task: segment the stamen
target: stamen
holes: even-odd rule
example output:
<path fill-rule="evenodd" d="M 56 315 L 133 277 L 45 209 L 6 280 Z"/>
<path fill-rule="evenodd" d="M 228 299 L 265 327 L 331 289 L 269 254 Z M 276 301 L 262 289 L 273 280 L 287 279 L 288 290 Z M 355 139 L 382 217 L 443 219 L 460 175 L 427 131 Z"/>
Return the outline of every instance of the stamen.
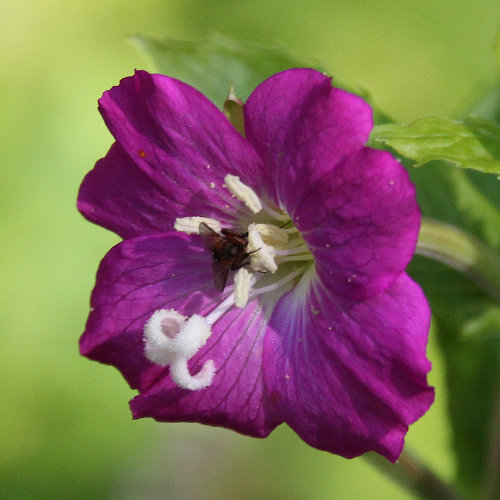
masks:
<path fill-rule="evenodd" d="M 272 208 L 266 203 L 262 201 L 261 200 L 262 208 L 268 215 L 269 215 L 276 220 L 281 221 L 287 221 L 291 218 L 288 215 L 280 211 L 275 210 Z"/>
<path fill-rule="evenodd" d="M 173 309 L 168 310 L 163 309 L 155 312 L 147 322 L 144 329 L 145 355 L 150 361 L 161 366 L 170 366 L 170 375 L 177 386 L 190 390 L 198 390 L 209 386 L 212 382 L 215 372 L 215 365 L 213 360 L 207 360 L 197 375 L 191 376 L 188 367 L 188 362 L 205 344 L 211 334 L 211 328 L 205 318 L 195 314 L 188 319 Z"/>
<path fill-rule="evenodd" d="M 225 184 L 228 189 L 231 193 L 233 195 L 241 201 L 255 214 L 262 210 L 262 205 L 260 200 L 254 190 L 242 182 L 240 180 L 238 176 L 227 174 L 224 179 Z"/>
<path fill-rule="evenodd" d="M 205 222 L 209 227 L 218 233 L 220 233 L 221 229 L 221 223 L 217 220 L 205 217 L 194 216 L 192 217 L 188 217 L 178 218 L 175 220 L 174 227 L 177 231 L 182 232 L 189 234 L 199 234 L 199 226 L 201 222 Z"/>
<path fill-rule="evenodd" d="M 264 293 L 271 292 L 285 285 L 294 279 L 301 274 L 307 269 L 308 265 L 305 265 L 298 268 L 284 277 L 280 280 L 267 286 L 252 289 L 250 296 L 252 297 L 256 295 Z"/>
<path fill-rule="evenodd" d="M 248 244 L 247 248 L 248 252 L 252 252 L 250 267 L 254 271 L 269 272 L 274 273 L 277 269 L 277 265 L 273 257 L 274 249 L 273 247 L 265 244 L 259 232 L 251 224 L 248 229 Z"/>
<path fill-rule="evenodd" d="M 234 305 L 234 294 L 230 294 L 227 298 L 208 314 L 205 319 L 210 326 L 211 326 L 229 309 Z"/>
<path fill-rule="evenodd" d="M 275 255 L 278 256 L 296 255 L 297 254 L 309 252 L 307 245 L 299 245 L 299 246 L 286 249 L 282 250 L 275 250 Z"/>
<path fill-rule="evenodd" d="M 250 232 L 253 228 L 261 235 L 264 242 L 268 245 L 277 246 L 281 246 L 287 244 L 288 240 L 288 234 L 284 230 L 273 224 L 254 223 L 256 224 L 250 224 L 248 229 Z"/>
<path fill-rule="evenodd" d="M 244 263 L 249 265 L 238 270 L 234 277 L 234 287 L 232 292 L 204 318 L 195 315 L 187 320 L 174 311 L 165 311 L 171 316 L 160 325 L 149 327 L 157 333 L 161 330 L 162 342 L 154 342 L 148 336 L 149 323 L 154 324 L 153 316 L 146 326 L 146 354 L 152 361 L 164 366 L 169 365 L 172 378 L 178 386 L 193 390 L 209 386 L 216 371 L 212 361 L 207 361 L 195 377 L 189 373 L 187 362 L 204 344 L 210 333 L 210 328 L 232 307 L 245 308 L 251 297 L 273 291 L 288 285 L 300 275 L 314 268 L 311 264 L 313 256 L 302 238 L 298 229 L 293 224 L 289 215 L 274 204 L 261 201 L 254 190 L 242 182 L 238 176 L 229 174 L 224 177 L 224 185 L 232 195 L 256 215 L 263 210 L 276 222 L 270 223 L 269 217 L 259 215 L 257 220 L 269 222 L 249 223 L 247 210 L 242 205 L 238 205 L 237 212 L 241 212 L 241 220 L 232 212 L 232 217 L 248 224 L 246 253 Z M 204 222 L 217 233 L 221 232 L 221 223 L 215 219 L 194 216 L 176 219 L 174 226 L 176 230 L 192 234 L 199 233 L 200 222 Z M 304 263 L 285 274 L 288 269 L 282 269 L 282 278 L 272 284 L 272 277 L 268 275 L 266 281 L 271 284 L 256 289 L 252 288 L 259 279 L 259 275 L 252 273 L 248 270 L 266 273 L 275 273 L 279 265 L 287 262 L 299 262 Z M 179 344 L 179 351 L 174 350 L 169 342 Z M 181 344 L 185 335 L 187 343 Z M 168 344 L 168 348 L 163 347 L 164 343 Z"/>
<path fill-rule="evenodd" d="M 244 268 L 238 270 L 235 276 L 234 281 L 235 286 L 234 291 L 234 302 L 236 307 L 240 308 L 244 308 L 248 301 L 250 291 L 252 284 L 252 279 L 253 275 Z"/>
<path fill-rule="evenodd" d="M 286 262 L 295 261 L 301 261 L 314 260 L 313 254 L 309 253 L 308 254 L 294 255 L 282 257 L 277 257 L 276 260 L 279 264 Z"/>

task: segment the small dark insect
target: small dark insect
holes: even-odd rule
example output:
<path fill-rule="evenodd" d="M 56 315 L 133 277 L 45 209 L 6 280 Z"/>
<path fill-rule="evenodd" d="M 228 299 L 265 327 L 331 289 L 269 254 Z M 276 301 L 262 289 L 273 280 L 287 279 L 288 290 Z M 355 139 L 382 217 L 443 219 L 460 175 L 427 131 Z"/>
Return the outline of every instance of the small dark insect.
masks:
<path fill-rule="evenodd" d="M 249 264 L 251 252 L 246 251 L 248 243 L 247 237 L 249 233 L 239 233 L 223 228 L 220 234 L 215 231 L 202 221 L 199 226 L 199 232 L 204 242 L 205 246 L 209 249 L 213 256 L 213 260 L 214 282 L 217 289 L 222 292 L 225 286 L 229 271 L 237 270 Z"/>

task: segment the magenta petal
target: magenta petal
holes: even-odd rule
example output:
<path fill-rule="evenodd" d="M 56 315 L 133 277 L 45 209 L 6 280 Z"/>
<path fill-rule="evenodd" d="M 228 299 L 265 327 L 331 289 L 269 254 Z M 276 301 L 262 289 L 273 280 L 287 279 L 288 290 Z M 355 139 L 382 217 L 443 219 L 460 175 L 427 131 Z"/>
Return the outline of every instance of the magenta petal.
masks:
<path fill-rule="evenodd" d="M 85 331 L 80 340 L 80 350 L 83 355 L 103 363 L 114 365 L 120 370 L 131 386 L 142 390 L 150 385 L 165 370 L 149 362 L 144 356 L 143 329 L 146 322 L 157 309 L 174 308 L 186 315 L 190 315 L 212 304 L 220 295 L 213 285 L 210 255 L 202 245 L 198 238 L 177 233 L 164 235 L 146 236 L 124 241 L 111 249 L 101 263 L 97 276 L 97 282 L 91 298 L 91 310 Z"/>
<path fill-rule="evenodd" d="M 99 108 L 107 125 L 121 147 L 135 164 L 149 176 L 163 190 L 165 197 L 175 204 L 184 206 L 183 216 L 195 215 L 212 217 L 221 220 L 233 220 L 242 204 L 234 199 L 223 186 L 225 174 L 237 175 L 260 193 L 268 187 L 268 175 L 254 149 L 233 127 L 222 112 L 198 91 L 186 84 L 164 75 L 154 75 L 138 70 L 135 75 L 123 79 L 119 85 L 104 93 L 99 102 Z M 170 215 L 165 206 L 165 214 Z"/>
<path fill-rule="evenodd" d="M 77 206 L 81 213 L 89 220 L 115 232 L 125 239 L 143 235 L 167 232 L 172 229 L 173 222 L 177 216 L 183 216 L 185 208 L 174 201 L 168 199 L 164 191 L 124 153 L 119 144 L 114 143 L 106 156 L 97 162 L 94 168 L 86 176 L 80 188 Z"/>
<path fill-rule="evenodd" d="M 404 273 L 387 291 L 362 302 L 356 302 L 338 298 L 328 292 L 317 276 L 313 278 L 309 295 L 296 289 L 283 297 L 273 314 L 264 347 L 264 376 L 272 396 L 286 421 L 309 445 L 351 458 L 372 449 L 394 462 L 401 452 L 408 426 L 424 414 L 434 400 L 433 390 L 427 384 L 426 375 L 430 368 L 425 352 L 430 318 L 429 308 L 420 288 Z"/>
<path fill-rule="evenodd" d="M 180 389 L 173 384 L 169 377 L 163 377 L 143 394 L 139 395 L 130 402 L 134 418 L 152 417 L 160 421 L 189 421 L 230 428 L 239 432 L 256 437 L 265 437 L 281 422 L 264 385 L 262 370 L 262 347 L 267 321 L 261 306 L 257 301 L 253 301 L 244 309 L 232 308 L 214 326 L 212 335 L 207 344 L 190 363 L 191 372 L 196 373 L 206 360 L 215 360 L 216 372 L 212 385 L 205 389 L 197 391 L 189 391 Z"/>
<path fill-rule="evenodd" d="M 383 291 L 403 272 L 414 253 L 420 225 L 420 211 L 416 201 L 415 190 L 405 169 L 388 153 L 363 147 L 355 154 L 340 162 L 304 191 L 301 198 L 294 200 L 292 216 L 314 256 L 318 273 L 336 293 L 348 298 L 361 299 Z"/>
<path fill-rule="evenodd" d="M 259 85 L 251 95 L 245 105 L 245 126 L 247 138 L 255 148 L 272 174 L 280 201 L 288 208 L 293 205 L 296 198 L 301 196 L 302 191 L 344 157 L 353 153 L 367 141 L 372 127 L 372 113 L 370 107 L 359 97 L 331 86 L 331 79 L 317 71 L 309 69 L 291 69 L 275 75 Z M 319 154 L 328 159 L 328 163 L 316 161 Z"/>

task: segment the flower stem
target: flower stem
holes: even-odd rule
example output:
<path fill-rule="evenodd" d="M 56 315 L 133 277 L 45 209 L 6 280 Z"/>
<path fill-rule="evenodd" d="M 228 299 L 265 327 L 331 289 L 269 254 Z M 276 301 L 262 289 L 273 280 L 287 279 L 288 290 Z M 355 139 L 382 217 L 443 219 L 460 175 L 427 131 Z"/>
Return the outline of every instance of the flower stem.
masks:
<path fill-rule="evenodd" d="M 405 450 L 400 457 L 396 464 L 392 464 L 382 457 L 374 453 L 367 454 L 366 457 L 373 465 L 410 491 L 417 494 L 423 498 L 431 500 L 461 500 L 460 496 L 452 487 L 440 478 L 431 470 L 421 463 L 415 455 Z"/>
<path fill-rule="evenodd" d="M 483 496 L 483 500 L 494 500 L 500 498 L 500 371 L 497 376 L 497 391 L 490 428 L 489 443 L 489 451 L 487 459 L 485 486 Z"/>
<path fill-rule="evenodd" d="M 421 225 L 416 253 L 441 262 L 464 273 L 495 300 L 500 303 L 500 256 L 489 247 L 473 236 L 453 226 L 434 220 L 424 218 Z"/>

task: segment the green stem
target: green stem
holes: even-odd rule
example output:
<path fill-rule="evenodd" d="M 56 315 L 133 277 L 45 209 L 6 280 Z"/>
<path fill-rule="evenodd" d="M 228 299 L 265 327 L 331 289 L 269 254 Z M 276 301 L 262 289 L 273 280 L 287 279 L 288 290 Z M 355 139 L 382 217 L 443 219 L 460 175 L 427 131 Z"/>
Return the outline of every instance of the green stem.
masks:
<path fill-rule="evenodd" d="M 497 390 L 490 429 L 489 439 L 488 441 L 489 449 L 486 470 L 485 487 L 484 489 L 483 500 L 495 500 L 500 498 L 500 383 L 497 383 Z M 500 371 L 497 376 L 497 381 L 500 381 Z"/>
<path fill-rule="evenodd" d="M 464 273 L 496 301 L 500 303 L 500 256 L 489 247 L 473 236 L 447 224 L 425 218 L 422 221 L 416 253 L 441 262 Z"/>
<path fill-rule="evenodd" d="M 461 500 L 459 494 L 449 485 L 436 475 L 428 468 L 419 461 L 416 456 L 405 450 L 400 457 L 396 464 L 392 464 L 382 457 L 373 453 L 367 454 L 366 458 L 374 465 L 397 482 L 410 491 L 417 494 L 422 498 L 433 500 Z"/>

